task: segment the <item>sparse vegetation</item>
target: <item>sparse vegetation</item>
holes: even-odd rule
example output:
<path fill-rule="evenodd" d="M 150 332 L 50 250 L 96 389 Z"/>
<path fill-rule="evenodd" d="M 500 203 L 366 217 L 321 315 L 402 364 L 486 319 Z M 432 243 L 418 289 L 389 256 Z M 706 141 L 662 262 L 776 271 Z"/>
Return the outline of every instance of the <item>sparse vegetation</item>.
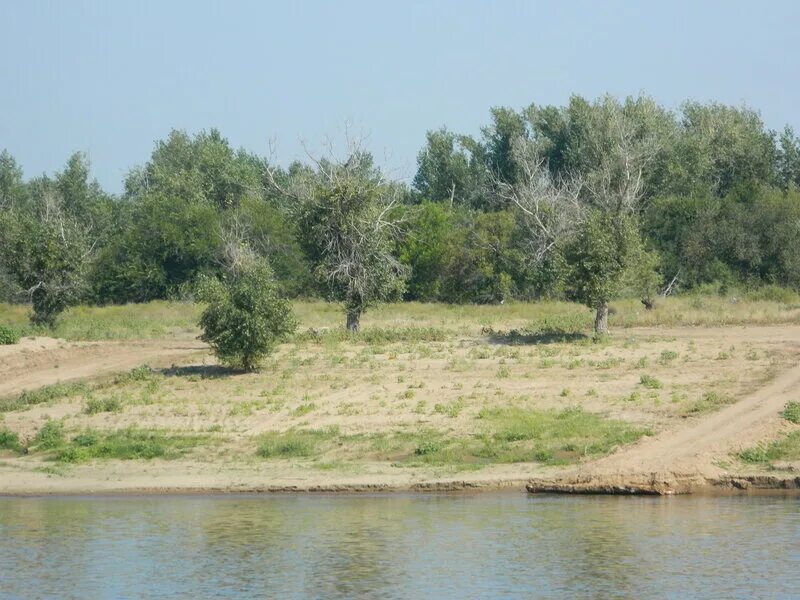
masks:
<path fill-rule="evenodd" d="M 741 451 L 738 456 L 742 461 L 755 464 L 768 464 L 777 461 L 795 461 L 800 460 L 800 431 L 794 431 L 777 440 L 770 443 L 761 445 Z"/>

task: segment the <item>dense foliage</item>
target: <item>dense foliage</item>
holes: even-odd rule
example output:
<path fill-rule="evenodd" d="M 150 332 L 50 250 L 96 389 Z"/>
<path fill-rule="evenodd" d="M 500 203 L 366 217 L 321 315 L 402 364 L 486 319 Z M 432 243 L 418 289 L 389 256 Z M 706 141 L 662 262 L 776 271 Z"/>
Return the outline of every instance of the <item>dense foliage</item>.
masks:
<path fill-rule="evenodd" d="M 289 334 L 294 331 L 296 325 L 290 304 L 280 297 L 271 269 L 263 260 L 255 260 L 237 269 L 229 271 L 223 280 L 209 279 L 202 287 L 204 299 L 208 303 L 200 319 L 201 339 L 209 344 L 221 361 L 225 364 L 248 371 L 253 369 Z"/>
<path fill-rule="evenodd" d="M 129 172 L 121 196 L 107 195 L 91 177 L 87 157 L 77 152 L 56 175 L 25 179 L 21 168 L 7 151 L 0 152 L 0 301 L 30 301 L 34 322 L 50 326 L 61 311 L 78 302 L 102 304 L 195 296 L 197 280 L 228 278 L 221 257 L 232 233 L 272 266 L 277 296 L 323 296 L 342 301 L 353 322 L 369 304 L 402 293 L 407 300 L 492 303 L 518 298 L 572 298 L 595 307 L 622 293 L 650 300 L 664 288 L 681 291 L 712 285 L 725 289 L 771 284 L 800 290 L 800 140 L 790 128 L 771 132 L 754 109 L 691 101 L 671 112 L 647 97 L 586 99 L 575 95 L 566 105 L 491 109 L 489 122 L 477 136 L 462 135 L 445 128 L 429 132 L 418 158 L 418 170 L 410 186 L 384 180 L 366 153 L 352 153 L 339 162 L 322 160 L 281 169 L 246 151 L 234 149 L 215 129 L 192 136 L 175 130 L 156 145 L 148 161 Z M 572 198 L 574 205 L 537 201 L 547 195 Z"/>

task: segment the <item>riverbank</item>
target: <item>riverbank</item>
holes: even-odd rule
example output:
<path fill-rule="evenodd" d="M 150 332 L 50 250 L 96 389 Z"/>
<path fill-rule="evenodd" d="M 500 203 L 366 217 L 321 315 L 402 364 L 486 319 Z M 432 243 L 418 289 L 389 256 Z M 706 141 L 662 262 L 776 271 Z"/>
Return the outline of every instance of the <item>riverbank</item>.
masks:
<path fill-rule="evenodd" d="M 443 307 L 439 327 L 432 326 L 435 307 L 410 307 L 409 312 L 429 319 L 416 327 L 408 314 L 380 315 L 357 337 L 326 326 L 334 313 L 327 307 L 306 311 L 300 334 L 281 348 L 260 373 L 238 374 L 219 367 L 188 327 L 165 329 L 159 337 L 113 341 L 26 339 L 19 345 L 0 347 L 0 494 L 167 493 L 325 491 L 447 491 L 511 487 L 539 492 L 676 493 L 706 489 L 754 490 L 798 487 L 800 426 L 783 415 L 800 385 L 800 326 L 789 323 L 716 326 L 617 327 L 609 339 L 596 341 L 579 332 L 520 327 L 523 306 L 460 313 Z M 124 320 L 138 331 L 158 331 L 130 314 Z M 162 306 L 140 311 L 175 323 Z M 757 315 L 780 315 L 779 307 L 759 308 Z M 67 323 L 74 330 L 85 330 L 85 324 Z"/>

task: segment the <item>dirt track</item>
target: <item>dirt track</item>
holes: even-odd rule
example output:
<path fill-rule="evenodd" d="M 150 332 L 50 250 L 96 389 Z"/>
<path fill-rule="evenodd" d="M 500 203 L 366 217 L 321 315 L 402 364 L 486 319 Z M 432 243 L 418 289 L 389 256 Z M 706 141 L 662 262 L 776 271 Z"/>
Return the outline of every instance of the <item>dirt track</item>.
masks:
<path fill-rule="evenodd" d="M 205 345 L 195 341 L 85 342 L 71 343 L 49 338 L 28 338 L 16 346 L 6 346 L 0 357 L 0 397 L 57 383 L 98 377 L 132 369 L 143 364 L 158 366 L 189 360 L 205 351 Z"/>
<path fill-rule="evenodd" d="M 612 455 L 580 466 L 545 480 L 533 480 L 528 487 L 532 491 L 553 491 L 587 493 L 598 492 L 632 492 L 675 493 L 686 492 L 709 483 L 723 483 L 737 479 L 727 474 L 724 464 L 732 453 L 776 437 L 779 432 L 794 428 L 779 416 L 786 403 L 797 400 L 800 387 L 800 365 L 795 365 L 762 387 L 734 404 L 678 428 L 666 431 L 652 438 L 647 438 Z M 732 329 L 682 329 L 673 331 L 676 335 L 723 336 L 732 342 L 767 336 L 773 342 L 800 346 L 800 327 L 768 327 Z"/>

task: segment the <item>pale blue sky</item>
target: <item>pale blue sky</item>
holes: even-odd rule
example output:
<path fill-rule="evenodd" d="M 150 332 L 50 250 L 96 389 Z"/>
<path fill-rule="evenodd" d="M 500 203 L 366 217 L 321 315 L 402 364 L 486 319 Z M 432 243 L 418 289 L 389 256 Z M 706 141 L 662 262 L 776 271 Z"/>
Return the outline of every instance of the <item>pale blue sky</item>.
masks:
<path fill-rule="evenodd" d="M 563 104 L 572 92 L 594 97 L 606 92 L 623 95 L 646 92 L 671 108 L 688 98 L 749 105 L 760 110 L 767 125 L 777 129 L 788 123 L 800 130 L 800 1 L 752 2 L 655 2 L 371 1 L 289 2 L 65 1 L 0 0 L 0 148 L 6 148 L 21 162 L 27 177 L 60 169 L 73 150 L 87 151 L 97 178 L 110 191 L 119 192 L 127 169 L 147 160 L 155 140 L 165 137 L 172 127 L 194 131 L 217 126 L 235 145 L 266 155 L 270 138 L 277 138 L 281 163 L 302 156 L 300 138 L 314 145 L 326 135 L 340 136 L 347 121 L 369 134 L 369 146 L 396 177 L 411 179 L 426 130 L 446 125 L 457 132 L 475 133 L 487 120 L 491 105 L 522 107 L 532 102 Z"/>

